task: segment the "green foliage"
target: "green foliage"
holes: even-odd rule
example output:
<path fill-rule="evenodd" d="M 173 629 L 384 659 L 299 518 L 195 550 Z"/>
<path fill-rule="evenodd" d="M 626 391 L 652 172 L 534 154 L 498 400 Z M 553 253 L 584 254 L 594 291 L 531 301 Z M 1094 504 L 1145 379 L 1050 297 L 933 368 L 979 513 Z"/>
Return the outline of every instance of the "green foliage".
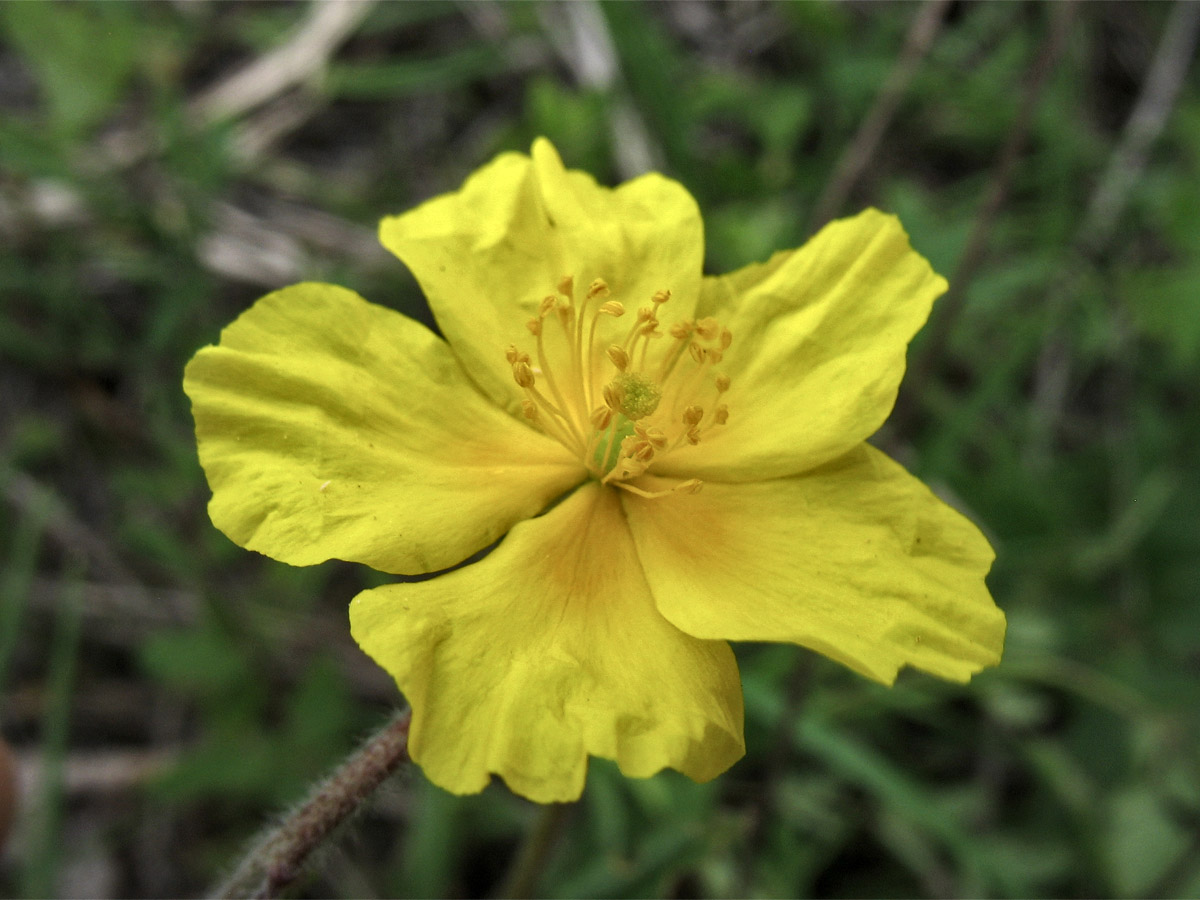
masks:
<path fill-rule="evenodd" d="M 51 125 L 58 139 L 70 141 L 105 119 L 121 99 L 128 80 L 137 66 L 140 30 L 136 8 L 128 4 L 38 3 L 17 3 L 3 6 L 3 33 L 32 68 L 43 93 Z"/>
<path fill-rule="evenodd" d="M 324 65 L 264 104 L 220 124 L 204 120 L 193 100 L 303 27 L 308 5 L 54 3 L 0 5 L 0 724 L 8 741 L 47 773 L 0 871 L 0 894 L 48 895 L 79 886 L 78 833 L 95 835 L 119 894 L 198 895 L 264 820 L 297 801 L 400 696 L 352 645 L 344 608 L 356 591 L 389 578 L 340 564 L 293 570 L 239 549 L 212 528 L 180 376 L 188 357 L 265 290 L 305 278 L 329 278 L 430 322 L 414 281 L 372 242 L 376 220 L 450 188 L 494 153 L 549 135 L 570 165 L 617 182 L 638 148 L 693 190 L 705 215 L 708 271 L 724 272 L 805 240 L 815 205 L 896 62 L 918 6 L 827 4 L 378 4 Z M 1143 83 L 1170 7 L 1082 4 L 1033 114 L 1028 135 L 970 278 L 959 269 L 1055 9 L 1029 4 L 953 4 L 841 214 L 872 204 L 900 215 L 915 245 L 962 293 L 943 341 L 937 318 L 916 340 L 897 415 L 877 441 L 983 526 L 998 551 L 990 587 L 1010 618 L 1005 663 L 962 687 L 907 674 L 888 691 L 794 647 L 741 647 L 748 757 L 715 782 L 698 786 L 672 773 L 635 782 L 598 760 L 543 869 L 536 891 L 553 896 L 1195 896 L 1200 893 L 1199 634 L 1200 509 L 1200 230 L 1196 229 L 1200 110 L 1194 66 L 1107 242 L 1096 251 L 1080 244 L 1085 213 Z M 383 792 L 307 890 L 328 895 L 465 896 L 495 892 L 538 812 L 497 784 L 473 799 L 447 796 L 412 771 Z M 167 765 L 101 789 L 78 786 L 91 754 L 167 754 Z M 611 83 L 581 82 L 582 63 L 611 46 Z"/>

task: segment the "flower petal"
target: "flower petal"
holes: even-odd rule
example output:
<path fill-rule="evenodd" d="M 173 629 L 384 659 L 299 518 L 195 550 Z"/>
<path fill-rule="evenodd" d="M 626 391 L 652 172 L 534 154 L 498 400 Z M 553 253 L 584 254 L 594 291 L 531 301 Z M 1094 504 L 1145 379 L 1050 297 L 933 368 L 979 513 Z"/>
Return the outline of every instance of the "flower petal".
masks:
<path fill-rule="evenodd" d="M 729 481 L 755 481 L 796 474 L 836 458 L 873 434 L 889 415 L 904 371 L 907 344 L 928 317 L 934 299 L 946 290 L 946 283 L 911 246 L 897 218 L 869 209 L 854 217 L 829 224 L 800 249 L 777 254 L 765 264 L 749 266 L 727 276 L 704 279 L 699 315 L 714 316 L 731 329 L 734 339 L 721 367 L 733 382 L 724 400 L 729 408 L 729 424 L 715 430 L 698 445 L 677 450 L 660 470 L 665 474 Z"/>
<path fill-rule="evenodd" d="M 456 363 L 446 344 L 418 323 L 336 286 L 310 283 L 293 286 L 267 295 L 222 332 L 220 344 L 201 349 L 186 368 L 184 387 L 192 401 L 200 458 L 214 494 L 208 510 L 215 525 L 240 545 L 297 566 L 337 558 L 362 562 L 385 571 L 412 574 L 447 568 L 497 539 L 516 521 L 540 512 L 551 500 L 584 478 L 583 468 L 560 445 L 515 420 L 481 396 Z"/>
<path fill-rule="evenodd" d="M 972 674 L 999 661 L 1005 629 L 1004 614 L 996 608 L 983 581 L 994 555 L 979 530 L 883 453 L 865 444 L 839 459 L 802 476 L 743 484 L 706 483 L 698 494 L 649 500 L 627 495 L 623 501 L 639 553 L 658 606 L 667 620 L 699 638 L 795 642 L 819 651 L 873 679 L 890 684 L 906 663 L 947 679 L 966 681 Z"/>
<path fill-rule="evenodd" d="M 496 772 L 512 790 L 540 803 L 575 800 L 583 788 L 588 754 L 615 759 L 627 776 L 646 777 L 669 766 L 701 782 L 715 777 L 743 755 L 741 685 L 734 657 L 726 642 L 697 640 L 679 631 L 656 612 L 614 491 L 591 483 L 542 517 L 518 524 L 495 551 L 480 562 L 424 582 L 383 587 L 361 593 L 350 605 L 351 631 L 361 647 L 392 675 L 414 709 L 409 752 L 433 782 L 457 794 L 479 792 Z"/>
<path fill-rule="evenodd" d="M 633 313 L 661 289 L 672 290 L 671 316 L 690 317 L 699 297 L 703 252 L 703 227 L 696 203 L 680 184 L 653 172 L 612 189 L 601 187 L 587 173 L 565 170 L 554 147 L 541 138 L 533 144 L 532 157 L 508 152 L 473 174 L 457 192 L 439 196 L 400 216 L 385 218 L 380 225 L 380 241 L 409 267 L 422 287 L 443 333 L 471 376 L 498 403 L 511 406 L 522 398 L 503 354 L 507 344 L 529 338 L 524 325 L 566 274 L 574 277 L 577 292 L 585 291 L 594 278 L 604 278 L 616 299 Z"/>

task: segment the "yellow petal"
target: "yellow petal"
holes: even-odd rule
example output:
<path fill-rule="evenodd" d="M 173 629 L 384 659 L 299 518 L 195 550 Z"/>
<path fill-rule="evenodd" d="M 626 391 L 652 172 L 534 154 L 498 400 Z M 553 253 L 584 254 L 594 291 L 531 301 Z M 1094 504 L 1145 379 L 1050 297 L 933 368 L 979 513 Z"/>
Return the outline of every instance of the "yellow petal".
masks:
<path fill-rule="evenodd" d="M 613 490 L 591 483 L 542 517 L 518 524 L 495 551 L 480 562 L 424 582 L 383 587 L 360 594 L 350 605 L 351 630 L 359 645 L 394 677 L 414 710 L 410 739 L 410 754 L 433 782 L 457 794 L 480 792 L 495 772 L 512 790 L 540 803 L 575 800 L 583 788 L 588 754 L 616 760 L 626 776 L 647 777 L 668 766 L 701 781 L 715 777 L 743 755 L 741 686 L 735 660 L 726 642 L 697 640 L 678 631 L 656 611 Z"/>
<path fill-rule="evenodd" d="M 514 522 L 535 514 L 585 475 L 580 465 L 558 444 L 526 427 L 481 397 L 456 363 L 446 344 L 420 324 L 335 285 L 300 284 L 267 295 L 222 332 L 220 344 L 200 350 L 186 368 L 184 387 L 191 399 L 201 462 L 214 495 L 208 509 L 214 524 L 238 544 L 293 565 L 309 565 L 333 558 L 362 562 L 384 571 L 414 574 L 449 567 L 500 537 Z"/>
<path fill-rule="evenodd" d="M 733 382 L 724 400 L 729 409 L 729 424 L 713 431 L 698 445 L 675 452 L 661 473 L 726 481 L 753 481 L 799 473 L 838 457 L 875 432 L 890 412 L 904 371 L 907 344 L 928 317 L 934 299 L 946 290 L 946 283 L 911 246 L 897 218 L 870 208 L 854 217 L 829 224 L 799 250 L 777 254 L 766 264 L 750 266 L 723 277 L 704 279 L 699 315 L 712 315 L 728 326 L 735 337 L 721 367 Z"/>
<path fill-rule="evenodd" d="M 587 173 L 566 170 L 550 142 L 540 138 L 533 146 L 531 157 L 509 152 L 474 173 L 457 192 L 439 196 L 404 214 L 382 220 L 380 241 L 410 268 L 424 291 L 443 333 L 476 382 L 499 403 L 512 406 L 521 397 L 503 353 L 507 344 L 529 339 L 523 324 L 536 314 L 541 299 L 555 292 L 563 276 L 573 276 L 577 291 L 584 291 L 595 278 L 605 279 L 615 300 L 634 312 L 660 290 L 672 290 L 671 316 L 690 316 L 698 300 L 703 258 L 702 222 L 695 201 L 680 184 L 652 172 L 611 190 L 600 186 Z"/>
<path fill-rule="evenodd" d="M 810 647 L 880 682 L 891 683 L 900 667 L 908 664 L 945 678 L 962 681 L 1000 659 L 1005 629 L 1004 614 L 995 606 L 983 581 L 994 555 L 976 526 L 936 498 L 923 484 L 880 451 L 864 444 L 837 460 L 801 476 L 756 483 L 706 483 L 700 493 L 645 500 L 628 494 L 621 499 L 660 612 L 681 629 L 700 638 L 792 642 Z"/>

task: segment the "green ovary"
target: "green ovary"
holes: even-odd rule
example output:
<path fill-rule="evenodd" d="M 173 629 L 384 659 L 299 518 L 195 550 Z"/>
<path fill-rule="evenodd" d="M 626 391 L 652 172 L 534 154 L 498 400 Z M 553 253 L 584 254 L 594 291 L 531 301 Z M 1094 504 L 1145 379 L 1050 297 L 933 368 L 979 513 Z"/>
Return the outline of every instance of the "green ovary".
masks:
<path fill-rule="evenodd" d="M 656 383 L 642 375 L 635 373 L 621 373 L 612 381 L 619 397 L 619 410 L 628 419 L 636 421 L 654 413 L 658 406 L 662 395 L 661 390 Z"/>
<path fill-rule="evenodd" d="M 617 415 L 612 422 L 602 433 L 592 458 L 592 469 L 601 477 L 608 474 L 615 466 L 620 454 L 620 447 L 625 438 L 630 437 L 634 434 L 634 423 L 622 415 Z"/>

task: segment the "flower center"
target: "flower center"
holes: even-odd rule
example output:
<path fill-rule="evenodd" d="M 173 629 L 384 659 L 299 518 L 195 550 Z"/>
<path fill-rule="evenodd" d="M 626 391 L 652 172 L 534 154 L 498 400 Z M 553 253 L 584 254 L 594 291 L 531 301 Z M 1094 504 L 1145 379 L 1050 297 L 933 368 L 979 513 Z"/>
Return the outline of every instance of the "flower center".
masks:
<path fill-rule="evenodd" d="M 670 299 L 670 290 L 657 291 L 623 335 L 617 320 L 626 314 L 624 304 L 611 298 L 607 283 L 596 278 L 582 295 L 576 293 L 572 276 L 562 278 L 555 293 L 545 297 L 527 327 L 536 340 L 536 358 L 512 345 L 505 352 L 516 382 L 524 390 L 523 414 L 538 428 L 577 454 L 596 479 L 645 497 L 660 497 L 675 493 L 693 493 L 702 487 L 698 479 L 683 480 L 668 490 L 648 491 L 630 483 L 680 446 L 698 444 L 710 430 L 727 422 L 728 408 L 720 400 L 731 384 L 728 377 L 713 371 L 732 342 L 732 333 L 712 318 L 678 321 L 662 332 L 659 311 Z"/>

